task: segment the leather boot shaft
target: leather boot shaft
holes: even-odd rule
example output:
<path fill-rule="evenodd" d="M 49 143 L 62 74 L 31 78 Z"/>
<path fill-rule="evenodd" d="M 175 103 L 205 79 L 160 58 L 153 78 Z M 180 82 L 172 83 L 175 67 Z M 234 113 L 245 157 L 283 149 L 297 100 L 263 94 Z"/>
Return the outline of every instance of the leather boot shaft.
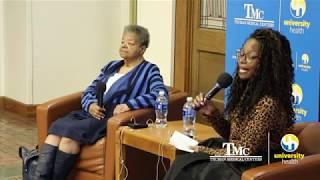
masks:
<path fill-rule="evenodd" d="M 78 154 L 72 154 L 66 153 L 60 150 L 58 150 L 56 156 L 54 167 L 53 176 L 53 180 L 66 180 L 72 169 L 78 157 Z"/>
<path fill-rule="evenodd" d="M 57 147 L 49 144 L 44 144 L 42 147 L 38 160 L 38 164 L 35 171 L 36 179 L 37 180 L 51 180 L 52 178 L 54 162 L 56 157 Z"/>

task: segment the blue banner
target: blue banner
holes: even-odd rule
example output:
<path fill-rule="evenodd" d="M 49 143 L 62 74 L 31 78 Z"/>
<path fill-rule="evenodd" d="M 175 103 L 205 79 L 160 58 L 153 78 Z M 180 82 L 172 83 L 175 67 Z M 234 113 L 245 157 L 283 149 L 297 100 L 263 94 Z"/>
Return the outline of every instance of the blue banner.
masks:
<path fill-rule="evenodd" d="M 316 44 L 320 42 L 320 36 L 317 31 L 320 29 L 320 20 L 317 21 L 320 4 L 317 0 L 267 0 L 246 0 L 242 1 L 236 0 L 227 0 L 227 18 L 226 47 L 226 71 L 233 74 L 236 66 L 236 52 L 243 44 L 246 39 L 255 29 L 265 27 L 272 28 L 279 31 L 287 37 L 291 44 L 292 54 L 292 58 L 294 62 L 295 74 L 295 83 L 293 86 L 293 96 L 295 97 L 294 108 L 297 123 L 304 122 L 315 121 L 319 121 L 319 108 L 320 56 L 320 52 L 317 48 Z"/>

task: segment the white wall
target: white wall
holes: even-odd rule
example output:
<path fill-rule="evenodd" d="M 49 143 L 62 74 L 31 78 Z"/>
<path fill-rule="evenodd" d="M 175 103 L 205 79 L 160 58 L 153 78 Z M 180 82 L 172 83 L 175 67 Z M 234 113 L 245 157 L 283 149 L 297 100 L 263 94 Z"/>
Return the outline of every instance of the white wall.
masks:
<path fill-rule="evenodd" d="M 12 98 L 21 102 L 27 102 L 27 88 L 28 84 L 27 79 L 27 71 L 26 69 L 27 65 L 27 61 L 26 54 L 28 44 L 26 36 L 27 29 L 26 28 L 27 21 L 26 16 L 27 9 L 26 8 L 26 1 L 4 1 L 4 44 L 5 48 L 4 67 L 4 73 L 2 73 L 4 76 L 4 95 L 8 97 Z"/>
<path fill-rule="evenodd" d="M 32 4 L 33 30 L 33 34 L 34 86 L 34 103 L 40 103 L 51 98 L 82 90 L 97 76 L 103 66 L 112 59 L 118 59 L 118 49 L 122 33 L 123 26 L 128 23 L 129 17 L 128 13 L 124 13 L 125 17 L 124 19 L 121 10 L 126 1 L 57 1 L 43 2 L 37 1 Z M 123 22 L 126 18 L 128 22 Z"/>
<path fill-rule="evenodd" d="M 53 98 L 84 89 L 96 76 L 104 64 L 113 59 L 118 59 L 118 49 L 122 33 L 123 27 L 129 23 L 129 0 L 124 0 L 56 1 L 35 0 L 31 1 L 0 1 L 0 10 L 3 3 L 4 20 L 2 24 L 0 12 L 0 40 L 3 31 L 4 45 L 0 44 L 0 94 L 27 104 L 38 104 Z M 173 74 L 174 40 L 174 0 L 138 0 L 138 23 L 148 28 L 151 35 L 151 43 L 145 55 L 146 59 L 158 65 L 164 78 L 165 84 L 172 85 Z"/>
<path fill-rule="evenodd" d="M 137 23 L 149 29 L 150 35 L 150 45 L 145 54 L 145 58 L 156 64 L 160 67 L 161 74 L 163 75 L 164 81 L 166 85 L 172 85 L 173 81 L 174 65 L 173 67 L 174 59 L 174 32 L 175 4 L 175 0 L 138 0 Z"/>
<path fill-rule="evenodd" d="M 4 78 L 4 86 L 0 87 L 1 94 L 1 87 L 4 87 L 3 94 L 8 97 L 27 104 L 35 104 L 42 103 L 50 99 L 78 91 L 83 90 L 98 74 L 103 66 L 111 60 L 119 58 L 118 53 L 118 48 L 120 43 L 123 27 L 129 23 L 129 0 L 120 0 L 62 1 L 4 1 L 4 22 L 2 26 L 0 13 L 0 28 L 4 27 L 5 46 L 5 52 L 0 55 L 0 68 L 3 67 L 5 72 L 0 71 L 0 86 L 1 84 L 1 77 Z M 1 63 L 1 58 L 2 54 L 7 54 L 3 63 Z M 0 42 L 0 48 L 3 47 Z"/>
<path fill-rule="evenodd" d="M 3 6 L 4 2 L 2 1 L 0 1 L 0 96 L 4 96 L 4 51 L 5 53 L 4 48 L 4 28 L 3 30 L 4 26 L 4 10 Z"/>

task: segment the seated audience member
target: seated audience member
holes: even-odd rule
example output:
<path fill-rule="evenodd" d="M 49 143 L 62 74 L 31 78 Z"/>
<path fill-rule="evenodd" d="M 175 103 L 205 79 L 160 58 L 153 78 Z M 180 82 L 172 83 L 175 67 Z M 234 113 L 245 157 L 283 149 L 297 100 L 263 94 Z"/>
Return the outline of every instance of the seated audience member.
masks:
<path fill-rule="evenodd" d="M 226 105 L 225 113 L 221 114 L 217 109 L 212 101 L 205 100 L 201 93 L 194 99 L 194 108 L 200 108 L 199 113 L 211 122 L 213 128 L 220 134 L 223 139 L 217 138 L 206 141 L 194 147 L 195 153 L 181 155 L 175 161 L 166 175 L 164 180 L 182 180 L 186 179 L 191 180 L 236 180 L 241 179 L 241 174 L 246 170 L 267 163 L 268 139 L 268 133 L 270 133 L 270 146 L 271 152 L 280 152 L 280 141 L 283 135 L 291 131 L 294 123 L 294 113 L 292 105 L 292 85 L 294 77 L 294 70 L 292 64 L 290 44 L 286 37 L 281 34 L 277 31 L 263 28 L 255 30 L 245 42 L 243 46 L 237 54 L 237 66 L 234 75 L 234 79 L 230 88 Z M 250 155 L 262 155 L 264 160 L 255 162 L 244 162 L 210 161 L 209 156 L 224 156 L 227 150 L 221 147 L 223 142 L 234 143 L 235 147 L 249 148 L 246 152 Z"/>
<path fill-rule="evenodd" d="M 39 180 L 51 179 L 56 180 L 62 180 L 66 179 L 74 164 L 80 151 L 81 145 L 88 144 L 93 144 L 99 139 L 106 135 L 106 123 L 109 117 L 128 111 L 143 108 L 153 107 L 157 96 L 160 90 L 164 90 L 167 96 L 167 91 L 158 67 L 144 59 L 143 55 L 149 44 L 149 33 L 146 28 L 136 25 L 129 25 L 124 28 L 119 53 L 123 60 L 112 61 L 102 68 L 101 72 L 93 82 L 87 87 L 82 96 L 81 104 L 83 109 L 72 112 L 66 116 L 54 121 L 49 128 L 48 135 L 41 150 L 37 168 L 36 169 L 36 175 Z M 97 84 L 102 83 L 106 84 L 106 89 L 103 95 L 103 107 L 100 107 L 97 102 Z"/>

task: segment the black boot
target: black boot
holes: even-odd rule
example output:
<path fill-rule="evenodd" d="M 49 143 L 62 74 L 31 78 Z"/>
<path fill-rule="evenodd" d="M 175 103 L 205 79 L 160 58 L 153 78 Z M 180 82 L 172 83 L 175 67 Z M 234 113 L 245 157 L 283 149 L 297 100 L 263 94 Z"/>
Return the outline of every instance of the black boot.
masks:
<path fill-rule="evenodd" d="M 69 154 L 64 152 L 60 150 L 58 150 L 57 153 L 54 166 L 53 176 L 53 180 L 66 180 L 74 165 L 78 157 L 78 154 Z"/>
<path fill-rule="evenodd" d="M 54 162 L 56 155 L 57 150 L 57 146 L 55 146 L 48 144 L 44 144 L 41 149 L 38 161 L 38 164 L 35 171 L 36 180 L 51 180 L 52 178 L 53 168 Z"/>

